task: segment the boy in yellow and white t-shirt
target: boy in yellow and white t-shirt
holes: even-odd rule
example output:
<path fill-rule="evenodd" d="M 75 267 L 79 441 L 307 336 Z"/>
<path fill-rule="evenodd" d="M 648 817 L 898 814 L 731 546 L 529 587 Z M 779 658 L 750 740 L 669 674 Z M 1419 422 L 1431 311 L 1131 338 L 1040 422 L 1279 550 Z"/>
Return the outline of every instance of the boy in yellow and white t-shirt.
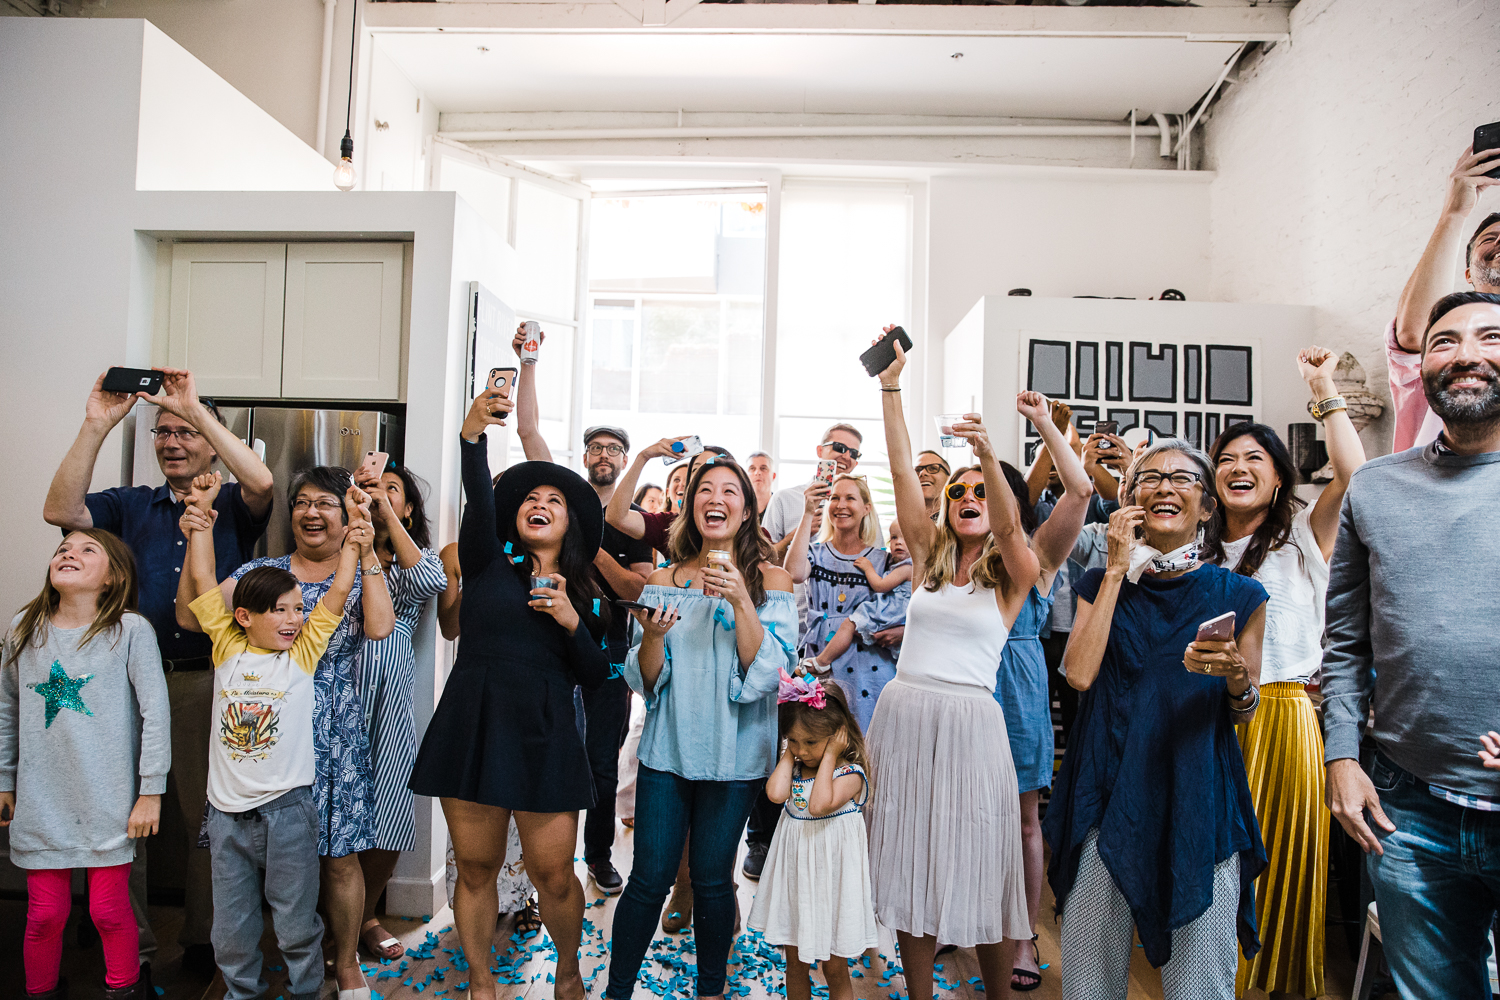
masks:
<path fill-rule="evenodd" d="M 207 831 L 211 857 L 214 909 L 212 936 L 216 959 L 228 987 L 226 1000 L 251 1000 L 266 993 L 259 942 L 262 935 L 260 869 L 265 870 L 265 894 L 272 906 L 279 946 L 287 961 L 290 990 L 295 998 L 316 998 L 323 978 L 321 955 L 322 923 L 316 912 L 319 878 L 319 813 L 311 792 L 315 777 L 313 725 L 314 673 L 339 623 L 357 571 L 362 532 L 371 532 L 368 521 L 352 521 L 342 549 L 339 566 L 329 590 L 306 619 L 299 581 L 287 570 L 269 566 L 252 569 L 233 585 L 231 609 L 216 579 L 211 508 L 220 483 L 217 473 L 195 478 L 180 525 L 189 542 L 177 598 L 180 620 L 186 608 L 212 640 L 215 681 L 209 764 Z"/>

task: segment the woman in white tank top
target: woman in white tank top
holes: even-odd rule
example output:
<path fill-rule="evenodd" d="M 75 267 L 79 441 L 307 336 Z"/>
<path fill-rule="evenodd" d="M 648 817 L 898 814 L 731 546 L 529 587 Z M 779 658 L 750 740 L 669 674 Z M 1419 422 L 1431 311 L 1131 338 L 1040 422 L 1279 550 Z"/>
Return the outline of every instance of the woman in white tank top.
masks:
<path fill-rule="evenodd" d="M 867 738 L 874 776 L 869 808 L 871 877 L 878 919 L 897 934 L 910 1000 L 931 1000 L 936 942 L 976 948 L 987 997 L 1009 997 L 1015 940 L 1031 936 L 1025 896 L 1018 791 L 1002 710 L 993 696 L 997 665 L 1011 627 L 1040 571 L 1021 526 L 1018 508 L 977 413 L 953 428 L 972 445 L 980 465 L 955 470 L 944 489 L 937 523 L 928 517 L 901 408 L 899 378 L 906 358 L 898 343 L 896 360 L 880 375 L 884 418 L 898 517 L 914 563 L 913 591 L 897 674 L 881 692 Z"/>

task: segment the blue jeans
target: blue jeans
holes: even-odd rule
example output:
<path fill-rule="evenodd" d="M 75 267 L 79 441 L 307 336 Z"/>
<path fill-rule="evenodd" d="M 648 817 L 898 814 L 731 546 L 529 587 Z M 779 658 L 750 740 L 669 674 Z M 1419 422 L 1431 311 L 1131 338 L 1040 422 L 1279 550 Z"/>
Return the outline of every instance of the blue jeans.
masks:
<path fill-rule="evenodd" d="M 694 896 L 693 928 L 696 944 L 698 996 L 716 996 L 723 993 L 735 913 L 733 866 L 739 838 L 762 781 L 694 781 L 641 765 L 638 772 L 634 855 L 630 877 L 614 916 L 607 996 L 613 1000 L 630 1000 L 646 952 L 658 926 L 664 901 L 675 881 L 685 842 L 689 844 L 689 865 Z"/>
<path fill-rule="evenodd" d="M 1381 841 L 1385 854 L 1367 854 L 1366 862 L 1378 905 L 1384 953 L 1403 1000 L 1445 1000 L 1449 998 L 1490 998 L 1487 967 L 1488 935 L 1500 897 L 1500 813 L 1469 809 L 1433 796 L 1426 784 L 1377 752 L 1370 774 L 1383 809 L 1397 830 L 1387 834 L 1370 822 Z"/>
<path fill-rule="evenodd" d="M 262 973 L 262 886 L 272 909 L 278 944 L 288 967 L 288 990 L 295 999 L 311 1000 L 317 996 L 323 980 L 322 951 L 323 924 L 316 911 L 319 891 L 319 813 L 308 785 L 290 791 L 260 808 L 239 814 L 226 814 L 209 804 L 205 825 L 210 844 L 214 912 L 211 935 L 215 958 L 227 985 L 226 1000 L 249 1000 L 266 995 L 268 987 Z"/>

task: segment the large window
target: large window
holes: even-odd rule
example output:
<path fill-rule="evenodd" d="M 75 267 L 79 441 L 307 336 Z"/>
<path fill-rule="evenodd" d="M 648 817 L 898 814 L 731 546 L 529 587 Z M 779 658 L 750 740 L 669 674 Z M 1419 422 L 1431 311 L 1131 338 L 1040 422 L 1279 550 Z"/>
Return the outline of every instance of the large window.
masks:
<path fill-rule="evenodd" d="M 591 209 L 589 282 L 590 298 L 585 375 L 584 425 L 613 424 L 626 428 L 636 448 L 662 437 L 697 433 L 706 443 L 724 446 L 742 460 L 760 447 L 761 362 L 764 332 L 765 194 L 736 192 L 595 198 Z M 650 469 L 642 481 L 663 482 L 663 474 Z"/>
<path fill-rule="evenodd" d="M 784 186 L 781 204 L 778 304 L 775 455 L 779 485 L 797 485 L 811 478 L 822 433 L 832 422 L 851 422 L 864 434 L 860 472 L 868 476 L 884 525 L 894 513 L 877 387 L 856 360 L 885 324 L 910 322 L 910 197 L 905 184 L 843 182 L 789 183 Z"/>

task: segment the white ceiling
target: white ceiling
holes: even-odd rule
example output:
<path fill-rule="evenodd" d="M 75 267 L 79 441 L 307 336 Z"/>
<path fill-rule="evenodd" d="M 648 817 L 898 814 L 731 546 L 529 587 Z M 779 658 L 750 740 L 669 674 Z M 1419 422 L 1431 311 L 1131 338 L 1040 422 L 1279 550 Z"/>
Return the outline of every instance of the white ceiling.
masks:
<path fill-rule="evenodd" d="M 411 80 L 443 112 L 637 111 L 840 113 L 990 116 L 1118 121 L 1131 110 L 1183 113 L 1210 87 L 1238 44 L 1159 37 L 1030 37 L 829 33 L 473 32 L 380 32 L 379 43 Z"/>

